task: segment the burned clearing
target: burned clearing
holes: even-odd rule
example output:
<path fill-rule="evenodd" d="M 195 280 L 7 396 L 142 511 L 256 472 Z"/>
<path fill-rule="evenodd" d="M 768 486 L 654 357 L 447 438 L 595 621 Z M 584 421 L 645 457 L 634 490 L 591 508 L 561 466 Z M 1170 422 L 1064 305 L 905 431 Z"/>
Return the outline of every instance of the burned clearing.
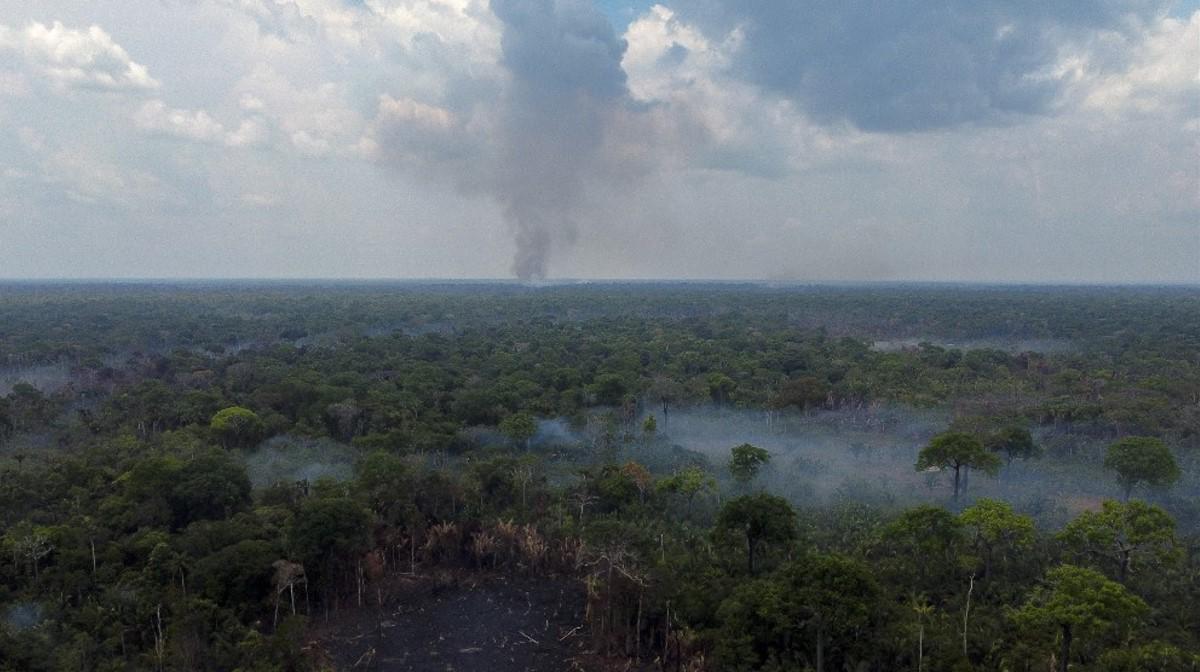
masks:
<path fill-rule="evenodd" d="M 561 577 L 512 578 L 501 575 L 445 573 L 435 577 L 412 578 L 397 577 L 378 589 L 385 603 L 358 607 L 347 607 L 315 620 L 316 645 L 339 670 L 377 670 L 381 672 L 541 672 L 602 669 L 600 660 L 591 653 L 584 614 L 585 592 L 580 581 Z"/>

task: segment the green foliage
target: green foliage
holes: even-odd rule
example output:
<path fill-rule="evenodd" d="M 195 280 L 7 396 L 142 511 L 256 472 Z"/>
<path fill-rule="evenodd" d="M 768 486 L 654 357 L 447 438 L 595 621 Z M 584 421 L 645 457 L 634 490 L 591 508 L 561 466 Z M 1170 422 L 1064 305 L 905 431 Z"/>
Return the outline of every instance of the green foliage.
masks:
<path fill-rule="evenodd" d="M 993 499 L 981 499 L 962 511 L 958 518 L 971 534 L 976 553 L 981 556 L 983 567 L 982 576 L 987 577 L 995 567 L 1007 565 L 1033 546 L 1035 532 L 1034 520 L 1027 516 L 1016 514 L 1008 503 Z"/>
<path fill-rule="evenodd" d="M 527 413 L 519 412 L 508 415 L 501 421 L 499 428 L 502 433 L 513 442 L 527 449 L 529 440 L 537 432 L 537 424 L 535 419 Z"/>
<path fill-rule="evenodd" d="M 731 448 L 728 466 L 730 473 L 737 482 L 744 486 L 748 485 L 765 465 L 770 462 L 771 456 L 767 450 L 745 443 Z"/>
<path fill-rule="evenodd" d="M 686 502 L 687 510 L 691 511 L 697 497 L 717 490 L 716 479 L 699 466 L 691 465 L 659 479 L 656 484 L 657 491 L 682 496 Z"/>
<path fill-rule="evenodd" d="M 192 521 L 226 518 L 243 509 L 250 503 L 251 485 L 244 467 L 227 454 L 217 451 L 207 451 L 183 464 L 175 476 L 170 491 L 170 498 L 175 527 L 183 527 Z"/>
<path fill-rule="evenodd" d="M 374 451 L 361 458 L 356 467 L 356 493 L 362 501 L 383 520 L 393 523 L 397 522 L 404 508 L 412 485 L 408 467 L 400 457 L 383 451 Z"/>
<path fill-rule="evenodd" d="M 859 642 L 863 638 L 870 638 L 872 629 L 883 621 L 887 610 L 881 600 L 883 593 L 869 566 L 858 560 L 839 555 L 812 555 L 790 564 L 782 570 L 782 581 L 792 606 L 791 621 L 802 625 L 807 641 L 811 642 L 818 669 L 822 669 L 830 647 L 838 651 L 831 669 L 845 669 L 851 662 L 870 650 Z"/>
<path fill-rule="evenodd" d="M 1059 538 L 1078 558 L 1102 568 L 1119 581 L 1125 582 L 1131 573 L 1153 569 L 1174 562 L 1177 552 L 1174 520 L 1160 507 L 1137 501 L 1122 503 L 1109 500 L 1103 502 L 1101 511 L 1087 511 L 1082 513 L 1061 531 Z"/>
<path fill-rule="evenodd" d="M 781 646 L 792 627 L 785 604 L 785 588 L 780 582 L 767 578 L 742 583 L 734 590 L 733 594 L 722 602 L 717 612 L 717 619 L 721 625 L 715 640 L 715 655 L 722 668 L 740 672 L 762 670 L 768 662 L 777 661 L 780 656 L 789 654 Z"/>
<path fill-rule="evenodd" d="M 305 501 L 297 512 L 287 531 L 289 554 L 304 566 L 311 582 L 319 584 L 324 580 L 333 580 L 339 565 L 369 549 L 370 514 L 357 503 L 347 498 L 331 497 L 327 498 L 313 498 Z"/>
<path fill-rule="evenodd" d="M 1168 447 L 1159 439 L 1148 437 L 1126 437 L 1115 442 L 1109 446 L 1104 462 L 1105 468 L 1116 472 L 1118 482 L 1123 490 L 1125 499 L 1128 499 L 1134 488 L 1140 484 L 1155 487 L 1168 487 L 1180 479 L 1180 470 Z"/>
<path fill-rule="evenodd" d="M 1066 670 L 1074 653 L 1080 648 L 1092 647 L 1106 639 L 1117 641 L 1132 629 L 1149 610 L 1145 602 L 1118 583 L 1111 581 L 1094 570 L 1068 565 L 1061 565 L 1047 572 L 1045 585 L 1036 587 L 1021 607 L 1013 612 L 1012 617 L 1017 626 L 1035 638 L 1045 640 L 1048 633 L 1058 633 L 1060 644 L 1060 669 Z M 1076 639 L 1081 646 L 1072 648 Z"/>
<path fill-rule="evenodd" d="M 991 451 L 1004 454 L 1006 461 L 1010 464 L 1016 459 L 1028 459 L 1040 457 L 1042 453 L 1041 449 L 1036 445 L 1029 430 L 1023 427 L 1009 426 L 989 435 L 985 442 L 986 447 Z"/>
<path fill-rule="evenodd" d="M 253 446 L 265 436 L 265 425 L 258 415 L 251 410 L 237 406 L 221 409 L 211 418 L 210 427 L 226 447 L 244 448 Z"/>
<path fill-rule="evenodd" d="M 1200 654 L 1187 652 L 1174 645 L 1159 641 L 1155 641 L 1128 648 L 1117 648 L 1106 651 L 1099 659 L 1098 668 L 1101 672 L 1185 672 L 1200 669 Z"/>
<path fill-rule="evenodd" d="M 936 436 L 920 451 L 915 467 L 919 472 L 934 468 L 954 470 L 954 496 L 956 500 L 961 492 L 960 481 L 961 471 L 965 468 L 974 469 L 993 476 L 1000 467 L 999 459 L 986 450 L 979 439 L 969 434 L 958 432 L 947 432 Z"/>
<path fill-rule="evenodd" d="M 1192 670 L 1199 645 L 1200 593 L 1194 552 L 1199 513 L 1189 455 L 1200 445 L 1200 297 L 1179 288 L 770 288 L 733 286 L 10 287 L 0 295 L 0 341 L 10 372 L 47 367 L 67 380 L 60 386 L 16 382 L 0 399 L 0 670 L 315 670 L 310 624 L 374 618 L 393 584 L 477 568 L 586 579 L 589 650 L 640 658 L 642 665 L 696 669 L 1046 670 L 1052 657 L 1075 671 Z M 799 427 L 862 448 L 762 476 L 763 459 L 730 469 L 734 494 L 750 483 L 793 498 L 729 498 L 688 433 L 689 416 L 711 412 L 730 428 L 783 443 Z M 990 496 L 958 514 L 921 503 L 920 475 L 894 473 L 894 462 L 931 421 L 982 439 L 990 464 L 968 445 L 967 458 L 927 463 L 961 472 L 989 473 L 999 461 L 1046 457 L 985 485 Z M 1114 436 L 1155 436 L 1180 457 L 1178 486 L 1159 505 L 1106 503 L 1053 532 L 1070 511 L 1095 502 L 1096 450 Z M 515 448 L 529 437 L 508 432 L 509 445 L 495 445 L 487 429 L 519 418 L 570 418 L 535 460 Z M 1131 479 L 1132 490 L 1166 484 L 1169 468 Z M 1052 570 L 1062 559 L 1109 577 Z M 1035 478 L 1044 494 L 1022 496 Z"/>
<path fill-rule="evenodd" d="M 761 493 L 731 499 L 720 509 L 714 530 L 718 538 L 740 538 L 746 553 L 748 571 L 752 576 L 757 570 L 756 556 L 763 545 L 783 546 L 795 540 L 799 536 L 795 512 L 785 499 L 769 494 Z"/>
<path fill-rule="evenodd" d="M 654 415 L 652 414 L 645 418 L 642 424 L 642 430 L 645 435 L 649 436 L 653 436 L 656 434 L 658 426 Z"/>
<path fill-rule="evenodd" d="M 962 574 L 962 554 L 967 544 L 961 520 L 945 509 L 937 506 L 923 505 L 904 511 L 882 528 L 871 546 L 869 557 L 890 584 L 909 587 L 913 591 L 923 594 L 937 602 L 955 591 Z"/>
<path fill-rule="evenodd" d="M 715 642 L 715 654 L 723 669 L 739 670 L 784 669 L 798 669 L 806 661 L 823 665 L 827 658 L 832 659 L 830 669 L 843 669 L 848 662 L 859 658 L 867 647 L 856 646 L 880 620 L 883 612 L 882 593 L 869 568 L 861 562 L 838 555 L 812 555 L 789 564 L 770 577 L 745 582 L 720 604 L 717 614 L 720 625 Z"/>

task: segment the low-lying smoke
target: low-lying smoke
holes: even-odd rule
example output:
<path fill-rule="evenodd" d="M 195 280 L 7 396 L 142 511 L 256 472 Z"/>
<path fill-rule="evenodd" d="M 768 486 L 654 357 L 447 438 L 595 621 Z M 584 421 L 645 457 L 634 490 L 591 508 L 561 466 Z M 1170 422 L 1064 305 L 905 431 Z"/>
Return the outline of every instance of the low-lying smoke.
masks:
<path fill-rule="evenodd" d="M 353 448 L 328 439 L 316 439 L 284 435 L 270 439 L 245 458 L 245 465 L 252 484 L 259 488 L 279 483 L 293 483 L 301 481 L 312 483 L 324 478 L 340 481 L 348 480 L 352 477 L 355 454 Z"/>

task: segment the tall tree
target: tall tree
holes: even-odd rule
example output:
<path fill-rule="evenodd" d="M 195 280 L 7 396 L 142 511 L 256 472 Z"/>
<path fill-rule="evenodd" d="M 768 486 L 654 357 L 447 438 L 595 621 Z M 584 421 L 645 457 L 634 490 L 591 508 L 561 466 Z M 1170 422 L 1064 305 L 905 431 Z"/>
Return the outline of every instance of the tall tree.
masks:
<path fill-rule="evenodd" d="M 1108 568 L 1122 584 L 1130 575 L 1140 564 L 1159 565 L 1172 562 L 1177 551 L 1174 521 L 1168 513 L 1159 507 L 1138 501 L 1123 503 L 1108 500 L 1103 503 L 1100 511 L 1086 511 L 1066 525 L 1058 537 L 1069 549 L 1082 558 Z"/>
<path fill-rule="evenodd" d="M 920 451 L 915 467 L 919 472 L 933 468 L 954 469 L 954 497 L 957 501 L 961 491 L 961 477 L 964 469 L 975 469 L 993 476 L 998 470 L 1001 463 L 996 456 L 986 450 L 980 440 L 973 435 L 959 432 L 946 432 L 936 436 Z"/>
<path fill-rule="evenodd" d="M 212 429 L 220 439 L 226 448 L 244 448 L 252 446 L 264 437 L 265 431 L 265 425 L 257 414 L 246 408 L 238 406 L 234 406 L 220 410 L 212 417 L 210 425 Z"/>
<path fill-rule="evenodd" d="M 523 412 L 517 412 L 507 416 L 500 422 L 499 429 L 504 435 L 516 444 L 528 451 L 530 439 L 535 435 L 537 429 L 536 420 L 528 414 Z"/>
<path fill-rule="evenodd" d="M 761 493 L 736 498 L 727 502 L 718 514 L 715 529 L 718 536 L 740 536 L 745 542 L 748 572 L 753 575 L 757 568 L 756 560 L 757 552 L 762 545 L 770 543 L 785 544 L 798 537 L 798 531 L 795 512 L 785 499 L 769 494 Z"/>
<path fill-rule="evenodd" d="M 1002 429 L 990 435 L 985 442 L 986 447 L 993 452 L 1004 454 L 1007 465 L 1011 465 L 1015 459 L 1029 459 L 1041 456 L 1041 449 L 1036 445 L 1030 432 L 1025 427 L 1011 426 Z"/>
<path fill-rule="evenodd" d="M 770 462 L 771 456 L 768 451 L 748 443 L 744 443 L 731 449 L 731 454 L 728 466 L 730 473 L 737 482 L 744 487 L 748 485 L 760 471 L 762 467 Z"/>
<path fill-rule="evenodd" d="M 1124 500 L 1128 501 L 1134 488 L 1140 484 L 1156 487 L 1168 487 L 1180 479 L 1180 470 L 1170 450 L 1161 440 L 1151 437 L 1127 437 L 1110 444 L 1104 463 L 1105 468 L 1116 472 L 1117 480 L 1123 491 Z"/>
<path fill-rule="evenodd" d="M 1076 640 L 1089 642 L 1117 631 L 1128 631 L 1149 609 L 1145 602 L 1121 585 L 1110 580 L 1094 570 L 1070 565 L 1061 565 L 1047 572 L 1045 584 L 1034 588 L 1023 605 L 1013 613 L 1013 619 L 1023 630 L 1036 635 L 1050 629 L 1058 631 L 1059 638 L 1058 672 L 1068 672 Z"/>
<path fill-rule="evenodd" d="M 1014 556 L 1032 546 L 1034 538 L 1034 520 L 1028 516 L 1017 514 L 1007 502 L 984 498 L 965 508 L 959 518 L 971 534 L 975 551 L 983 563 L 981 578 L 989 576 L 995 566 L 1007 564 Z"/>
<path fill-rule="evenodd" d="M 816 672 L 824 672 L 827 646 L 831 642 L 838 643 L 843 653 L 855 639 L 863 635 L 881 609 L 879 601 L 882 592 L 869 567 L 859 561 L 839 555 L 814 555 L 791 564 L 782 571 L 785 592 L 793 606 L 793 622 L 804 624 L 804 629 L 810 634 L 813 645 Z M 851 668 L 850 661 L 844 660 L 838 669 Z"/>

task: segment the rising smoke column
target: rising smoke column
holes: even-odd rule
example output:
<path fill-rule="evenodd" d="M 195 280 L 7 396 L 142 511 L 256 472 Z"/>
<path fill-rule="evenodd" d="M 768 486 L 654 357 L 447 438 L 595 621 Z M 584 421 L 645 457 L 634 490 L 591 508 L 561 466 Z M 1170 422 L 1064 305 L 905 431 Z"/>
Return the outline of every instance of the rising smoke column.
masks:
<path fill-rule="evenodd" d="M 586 0 L 491 0 L 490 7 L 503 26 L 501 64 L 510 77 L 503 95 L 499 134 L 498 163 L 493 174 L 495 194 L 514 233 L 517 250 L 512 270 L 522 281 L 545 278 L 551 248 L 574 237 L 577 216 L 588 180 L 598 175 L 605 139 L 614 119 L 631 103 L 621 63 L 627 44 L 617 37 L 609 21 Z"/>

